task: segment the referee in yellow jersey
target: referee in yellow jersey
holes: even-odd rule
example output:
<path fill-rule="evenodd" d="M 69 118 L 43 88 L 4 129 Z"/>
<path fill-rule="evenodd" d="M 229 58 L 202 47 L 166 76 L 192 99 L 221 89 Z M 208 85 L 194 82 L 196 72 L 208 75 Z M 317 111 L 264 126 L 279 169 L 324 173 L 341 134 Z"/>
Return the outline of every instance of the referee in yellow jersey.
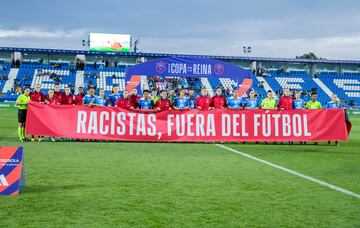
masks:
<path fill-rule="evenodd" d="M 23 94 L 19 95 L 16 101 L 16 105 L 19 107 L 18 114 L 18 123 L 19 121 L 18 130 L 18 135 L 21 142 L 29 141 L 28 140 L 25 136 L 25 127 L 27 110 L 29 101 L 30 101 L 30 88 L 28 87 L 26 87 Z"/>

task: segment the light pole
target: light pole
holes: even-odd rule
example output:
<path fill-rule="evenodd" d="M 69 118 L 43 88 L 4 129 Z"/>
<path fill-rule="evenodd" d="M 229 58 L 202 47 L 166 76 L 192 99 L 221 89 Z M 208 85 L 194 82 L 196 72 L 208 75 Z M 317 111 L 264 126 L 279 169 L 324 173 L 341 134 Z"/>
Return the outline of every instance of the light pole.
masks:
<path fill-rule="evenodd" d="M 243 46 L 243 53 L 247 56 L 249 56 L 252 51 L 252 47 L 250 46 L 245 47 L 247 46 Z"/>
<path fill-rule="evenodd" d="M 88 40 L 83 39 L 82 42 L 82 48 L 83 46 L 84 50 L 88 50 L 88 49 L 90 46 L 90 41 Z"/>
<path fill-rule="evenodd" d="M 134 53 L 137 53 L 139 50 L 140 39 L 136 39 L 134 43 Z"/>

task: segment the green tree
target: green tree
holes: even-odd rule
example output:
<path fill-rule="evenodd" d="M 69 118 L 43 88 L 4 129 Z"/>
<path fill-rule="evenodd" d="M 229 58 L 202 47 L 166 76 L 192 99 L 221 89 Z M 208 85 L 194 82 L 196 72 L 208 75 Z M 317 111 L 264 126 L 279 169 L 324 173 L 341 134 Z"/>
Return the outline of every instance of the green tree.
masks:
<path fill-rule="evenodd" d="M 310 53 L 306 53 L 302 55 L 298 56 L 295 57 L 298 59 L 323 59 L 317 56 L 312 52 L 308 52 Z"/>

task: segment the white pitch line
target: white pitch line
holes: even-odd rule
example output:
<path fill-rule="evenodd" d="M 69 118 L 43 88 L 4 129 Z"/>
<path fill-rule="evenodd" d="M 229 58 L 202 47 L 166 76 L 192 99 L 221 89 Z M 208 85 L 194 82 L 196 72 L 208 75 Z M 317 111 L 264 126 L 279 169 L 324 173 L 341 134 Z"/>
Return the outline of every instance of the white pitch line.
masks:
<path fill-rule="evenodd" d="M 215 144 L 215 145 L 224 149 L 240 155 L 259 162 L 269 166 L 283 171 L 294 175 L 300 177 L 318 184 L 348 195 L 360 199 L 360 195 L 345 189 L 336 186 L 323 181 L 317 179 L 297 172 L 278 165 L 272 163 L 267 161 L 250 155 L 231 148 L 220 144 Z"/>

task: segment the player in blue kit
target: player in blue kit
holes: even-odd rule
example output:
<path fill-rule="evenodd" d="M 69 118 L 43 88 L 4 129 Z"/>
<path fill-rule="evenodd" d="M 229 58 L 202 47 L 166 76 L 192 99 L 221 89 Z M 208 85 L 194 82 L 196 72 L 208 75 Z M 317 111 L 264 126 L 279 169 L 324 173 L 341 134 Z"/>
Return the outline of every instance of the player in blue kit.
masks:
<path fill-rule="evenodd" d="M 333 108 L 341 108 L 343 107 L 342 104 L 338 99 L 338 98 L 336 94 L 332 94 L 331 99 L 332 100 L 328 102 L 327 101 L 326 108 L 330 109 Z"/>
<path fill-rule="evenodd" d="M 251 90 L 248 95 L 248 99 L 247 97 L 244 101 L 244 105 L 245 109 L 258 109 L 259 107 L 260 100 L 259 99 L 255 97 L 255 93 L 254 90 Z"/>
<path fill-rule="evenodd" d="M 83 105 L 90 106 L 94 106 L 95 104 L 95 100 L 96 98 L 95 93 L 95 89 L 93 87 L 89 87 L 91 88 L 88 88 L 88 94 L 84 96 L 83 101 Z"/>
<path fill-rule="evenodd" d="M 196 101 L 195 94 L 193 89 L 189 89 L 188 94 L 189 92 L 188 100 L 189 98 L 189 108 L 192 109 L 196 109 Z"/>
<path fill-rule="evenodd" d="M 301 109 L 305 109 L 305 103 L 303 99 L 301 99 L 301 91 L 299 91 L 295 93 L 295 98 L 292 103 L 293 103 L 293 109 L 297 109 L 297 110 Z"/>
<path fill-rule="evenodd" d="M 293 103 L 293 109 L 299 110 L 301 109 L 305 109 L 305 103 L 303 99 L 301 99 L 301 91 L 296 91 L 294 97 L 295 97 L 292 103 Z M 300 144 L 306 144 L 306 142 L 300 141 Z"/>
<path fill-rule="evenodd" d="M 243 101 L 243 107 L 246 109 L 258 109 L 261 101 L 256 96 L 255 98 L 255 94 L 254 90 L 250 90 L 250 91 L 247 98 Z M 255 143 L 257 144 L 260 143 L 256 141 Z M 245 144 L 245 142 L 242 143 Z"/>
<path fill-rule="evenodd" d="M 100 89 L 99 94 L 100 95 L 95 98 L 95 105 L 98 106 L 107 106 L 108 104 L 108 102 L 106 98 L 105 97 L 105 93 L 104 89 Z"/>
<path fill-rule="evenodd" d="M 173 108 L 177 110 L 179 110 L 188 109 L 189 107 L 189 100 L 186 96 L 185 98 L 185 90 L 180 90 L 179 95 L 179 97 L 175 98 L 173 105 Z"/>
<path fill-rule="evenodd" d="M 332 94 L 331 99 L 331 101 L 327 102 L 326 107 L 326 108 L 330 109 L 337 108 L 341 108 L 343 107 L 341 102 L 338 99 L 338 98 L 336 94 Z M 335 141 L 335 145 L 337 146 L 338 145 L 338 141 Z M 328 145 L 332 144 L 331 143 L 331 141 L 328 141 Z"/>
<path fill-rule="evenodd" d="M 111 105 L 111 106 L 115 106 L 116 103 L 119 98 L 121 98 L 121 94 L 119 92 L 119 88 L 118 86 L 114 86 L 112 90 L 112 94 L 109 97 L 109 101 Z"/>
<path fill-rule="evenodd" d="M 143 92 L 143 96 L 138 102 L 140 109 L 146 110 L 153 109 L 154 107 L 154 102 L 151 98 L 150 95 L 150 91 L 148 90 L 144 90 Z"/>
<path fill-rule="evenodd" d="M 240 97 L 238 97 L 238 90 L 236 89 L 233 90 L 233 95 L 227 98 L 227 105 L 228 109 L 232 109 L 236 110 L 242 108 L 243 104 L 242 103 L 242 98 Z"/>

